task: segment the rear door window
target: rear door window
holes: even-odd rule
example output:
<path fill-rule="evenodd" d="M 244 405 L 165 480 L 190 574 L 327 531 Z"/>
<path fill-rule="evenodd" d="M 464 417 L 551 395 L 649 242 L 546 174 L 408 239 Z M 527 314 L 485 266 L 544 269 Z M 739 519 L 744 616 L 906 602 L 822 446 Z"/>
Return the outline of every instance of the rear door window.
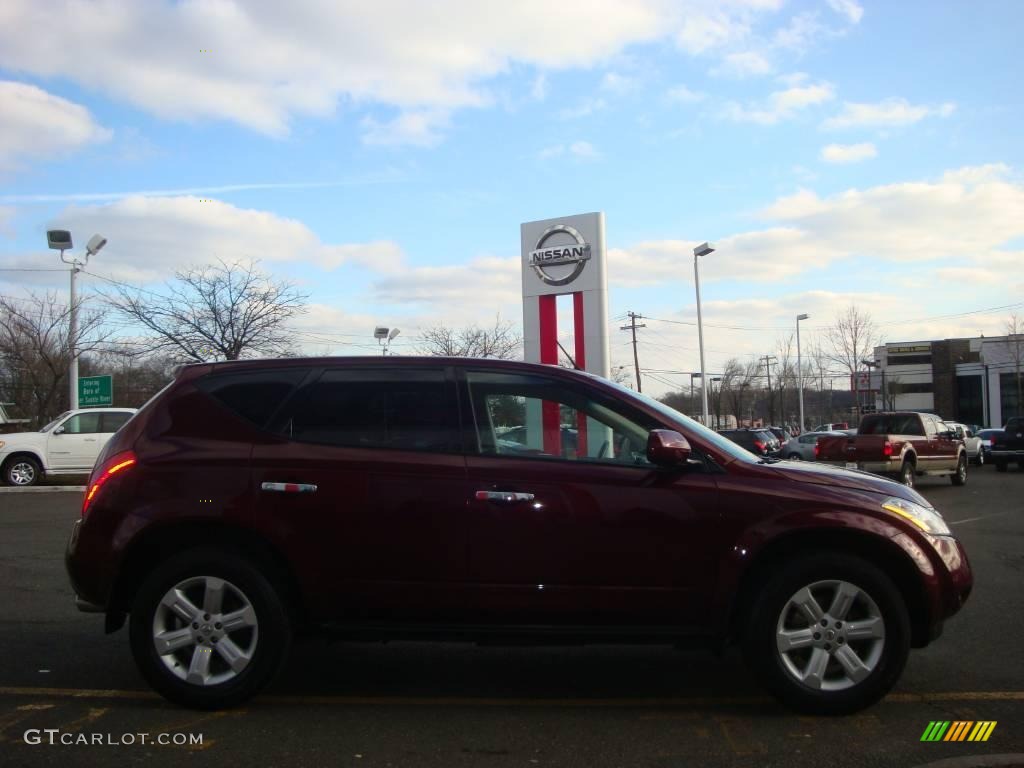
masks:
<path fill-rule="evenodd" d="M 289 368 L 277 370 L 256 370 L 210 375 L 196 383 L 199 388 L 240 417 L 258 427 L 264 427 L 272 415 L 308 373 L 308 369 Z"/>
<path fill-rule="evenodd" d="M 458 437 L 458 415 L 454 384 L 446 380 L 444 369 L 354 369 L 326 371 L 316 382 L 301 388 L 275 425 L 275 430 L 295 441 L 355 448 L 437 452 L 458 452 L 460 448 Z"/>

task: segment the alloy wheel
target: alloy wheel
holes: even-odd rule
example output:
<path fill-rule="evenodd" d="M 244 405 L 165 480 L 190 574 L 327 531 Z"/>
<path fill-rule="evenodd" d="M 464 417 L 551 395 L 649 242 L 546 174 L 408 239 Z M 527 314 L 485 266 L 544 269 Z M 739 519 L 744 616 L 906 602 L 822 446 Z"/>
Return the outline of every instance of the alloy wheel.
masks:
<path fill-rule="evenodd" d="M 24 461 L 19 461 L 12 465 L 8 472 L 8 479 L 11 484 L 21 486 L 30 485 L 36 480 L 36 469 L 31 463 Z"/>
<path fill-rule="evenodd" d="M 155 612 L 152 627 L 152 639 L 157 655 L 170 672 L 187 683 L 203 687 L 222 684 L 234 679 L 246 669 L 253 658 L 259 637 L 257 616 L 250 600 L 238 587 L 223 579 L 210 576 L 196 576 L 181 581 L 165 593 Z"/>
<path fill-rule="evenodd" d="M 851 582 L 838 580 L 817 581 L 800 589 L 791 596 L 780 613 L 776 627 L 776 647 L 782 666 L 793 679 L 812 690 L 837 691 L 849 689 L 864 681 L 878 666 L 885 647 L 886 628 L 880 609 L 868 593 Z"/>

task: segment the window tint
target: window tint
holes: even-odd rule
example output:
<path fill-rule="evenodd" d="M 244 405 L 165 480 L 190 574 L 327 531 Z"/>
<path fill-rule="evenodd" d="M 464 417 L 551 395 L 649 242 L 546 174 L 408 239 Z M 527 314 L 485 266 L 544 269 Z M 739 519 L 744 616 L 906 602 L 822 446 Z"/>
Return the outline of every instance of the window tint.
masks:
<path fill-rule="evenodd" d="M 283 417 L 280 432 L 293 440 L 347 447 L 441 452 L 458 451 L 456 436 L 457 415 L 453 388 L 445 382 L 443 370 L 342 370 L 325 372 L 319 380 L 298 392 Z"/>
<path fill-rule="evenodd" d="M 253 371 L 211 375 L 199 381 L 196 386 L 244 419 L 259 427 L 263 427 L 275 411 L 307 373 L 309 369 L 284 369 L 275 371 Z"/>
<path fill-rule="evenodd" d="M 865 415 L 859 428 L 859 434 L 877 434 L 916 435 L 921 436 L 925 434 L 922 424 L 927 418 L 914 414 L 896 414 Z"/>
<path fill-rule="evenodd" d="M 640 414 L 626 413 L 619 404 L 584 388 L 533 375 L 481 372 L 469 372 L 467 376 L 476 430 L 477 450 L 483 454 L 648 466 L 646 447 L 649 430 L 659 426 Z"/>
<path fill-rule="evenodd" d="M 126 412 L 106 412 L 102 413 L 101 428 L 102 433 L 114 433 L 130 419 L 133 414 Z"/>
<path fill-rule="evenodd" d="M 73 416 L 63 423 L 62 427 L 65 434 L 87 434 L 98 433 L 101 413 L 96 412 L 84 413 Z"/>

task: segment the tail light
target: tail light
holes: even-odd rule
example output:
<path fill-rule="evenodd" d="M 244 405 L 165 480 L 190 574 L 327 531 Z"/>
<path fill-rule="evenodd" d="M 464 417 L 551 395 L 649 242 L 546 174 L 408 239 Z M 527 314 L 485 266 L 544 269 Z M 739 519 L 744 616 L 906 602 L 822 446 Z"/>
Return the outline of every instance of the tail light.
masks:
<path fill-rule="evenodd" d="M 90 484 L 83 502 L 81 517 L 85 517 L 89 508 L 95 499 L 102 486 L 114 475 L 122 472 L 136 464 L 137 459 L 133 451 L 126 451 L 117 454 L 108 459 L 93 475 L 96 479 Z"/>
<path fill-rule="evenodd" d="M 814 456 L 816 460 L 819 458 L 820 447 L 818 443 L 816 442 L 815 442 L 813 447 L 814 451 Z"/>
<path fill-rule="evenodd" d="M 883 455 L 886 457 L 891 457 L 893 454 L 893 446 L 891 442 L 886 442 L 883 446 Z"/>
<path fill-rule="evenodd" d="M 764 452 L 766 449 L 766 444 L 759 440 L 755 440 L 754 445 L 758 450 Z"/>

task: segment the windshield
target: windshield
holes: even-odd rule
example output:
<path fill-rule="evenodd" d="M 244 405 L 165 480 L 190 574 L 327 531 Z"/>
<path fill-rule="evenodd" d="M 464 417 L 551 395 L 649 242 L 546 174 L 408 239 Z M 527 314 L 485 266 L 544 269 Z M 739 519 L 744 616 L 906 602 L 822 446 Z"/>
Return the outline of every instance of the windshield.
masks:
<path fill-rule="evenodd" d="M 642 401 L 672 421 L 680 422 L 690 431 L 722 452 L 738 460 L 754 463 L 760 463 L 761 459 L 752 453 L 695 420 L 664 404 L 646 395 L 636 392 L 614 382 L 606 380 L 601 381 L 616 388 L 629 397 Z"/>
<path fill-rule="evenodd" d="M 66 417 L 71 414 L 71 411 L 66 411 L 43 427 L 38 431 L 45 433 L 52 429 L 55 425 L 61 421 Z"/>

